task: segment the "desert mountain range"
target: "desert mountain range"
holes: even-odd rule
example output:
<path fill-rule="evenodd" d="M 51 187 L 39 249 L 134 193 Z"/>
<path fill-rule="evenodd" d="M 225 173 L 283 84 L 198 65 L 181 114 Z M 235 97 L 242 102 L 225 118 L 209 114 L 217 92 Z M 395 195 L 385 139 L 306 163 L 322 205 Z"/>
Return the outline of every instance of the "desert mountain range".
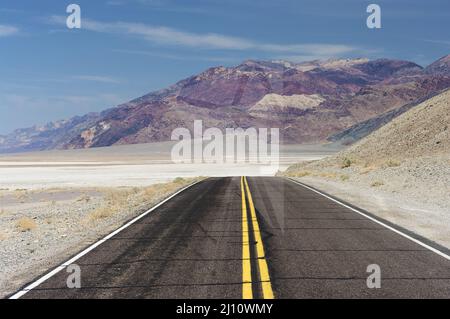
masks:
<path fill-rule="evenodd" d="M 332 141 L 351 143 L 367 135 L 414 106 L 450 87 L 450 54 L 424 68 L 412 62 L 388 59 L 345 59 L 296 63 L 281 61 L 246 61 L 234 67 L 213 67 L 201 73 L 182 80 L 166 89 L 151 93 L 99 113 L 92 113 L 25 129 L 18 129 L 5 136 L 0 136 L 0 152 L 13 152 L 58 149 L 74 149 L 126 144 L 144 143 L 170 140 L 172 130 L 178 127 L 192 128 L 194 120 L 202 119 L 205 127 L 217 127 L 223 129 L 230 127 L 280 127 L 282 143 L 310 143 Z"/>

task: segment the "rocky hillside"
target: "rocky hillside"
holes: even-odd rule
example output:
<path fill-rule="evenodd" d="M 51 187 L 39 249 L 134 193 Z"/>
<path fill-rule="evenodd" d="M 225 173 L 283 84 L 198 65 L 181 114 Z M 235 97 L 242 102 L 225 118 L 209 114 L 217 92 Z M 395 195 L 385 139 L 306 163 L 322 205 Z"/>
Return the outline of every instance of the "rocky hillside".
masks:
<path fill-rule="evenodd" d="M 339 157 L 344 158 L 348 158 L 352 161 L 361 161 L 365 162 L 370 161 L 371 163 L 389 160 L 401 162 L 406 159 L 412 159 L 424 156 L 433 156 L 450 155 L 450 89 L 416 106 L 407 112 L 399 116 L 367 137 L 341 153 Z"/>
<path fill-rule="evenodd" d="M 349 145 L 367 136 L 400 115 L 406 112 L 412 108 L 418 105 L 434 96 L 439 94 L 441 92 L 436 92 L 429 95 L 419 99 L 411 103 L 406 104 L 398 108 L 394 109 L 382 114 L 356 124 L 347 129 L 338 133 L 334 134 L 328 138 L 328 141 L 342 144 L 343 145 Z"/>
<path fill-rule="evenodd" d="M 450 75 L 443 71 L 449 60 L 444 58 L 424 69 L 413 62 L 384 59 L 370 61 L 365 59 L 316 61 L 296 64 L 284 61 L 247 61 L 235 67 L 215 67 L 183 80 L 164 90 L 152 93 L 97 114 L 91 114 L 43 126 L 17 130 L 6 136 L 0 136 L 0 152 L 32 150 L 86 148 L 123 144 L 142 143 L 168 140 L 175 127 L 192 127 L 194 119 L 203 119 L 205 127 L 280 127 L 283 143 L 299 143 L 324 141 L 330 136 L 354 125 L 416 101 L 450 86 Z"/>

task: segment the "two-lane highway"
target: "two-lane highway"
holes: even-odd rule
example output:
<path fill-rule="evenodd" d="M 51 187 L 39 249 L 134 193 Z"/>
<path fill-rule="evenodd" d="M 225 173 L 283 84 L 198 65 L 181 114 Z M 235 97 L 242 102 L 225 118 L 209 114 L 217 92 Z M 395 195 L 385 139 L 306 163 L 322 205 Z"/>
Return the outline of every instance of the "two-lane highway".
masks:
<path fill-rule="evenodd" d="M 13 297 L 30 298 L 348 298 L 450 298 L 450 262 L 448 256 L 406 236 L 306 187 L 284 178 L 258 177 L 250 178 L 232 177 L 226 178 L 209 178 L 188 188 L 100 244 L 90 248 L 73 262 L 81 268 L 81 288 L 68 289 L 66 282 L 69 275 L 63 268 L 26 287 Z M 367 266 L 377 264 L 381 270 L 381 289 L 367 288 Z"/>
<path fill-rule="evenodd" d="M 249 183 L 259 218 L 271 276 L 275 297 L 280 298 L 450 298 L 450 260 L 374 221 L 314 191 L 286 179 L 276 178 L 251 178 Z M 366 282 L 369 275 L 367 267 L 374 264 L 381 268 L 381 289 L 369 289 Z"/>

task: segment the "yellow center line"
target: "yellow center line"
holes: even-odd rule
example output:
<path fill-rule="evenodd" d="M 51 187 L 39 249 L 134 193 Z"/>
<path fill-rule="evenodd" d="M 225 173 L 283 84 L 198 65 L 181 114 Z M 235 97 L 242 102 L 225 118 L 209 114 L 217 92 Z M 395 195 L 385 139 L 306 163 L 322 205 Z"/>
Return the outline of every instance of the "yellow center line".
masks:
<path fill-rule="evenodd" d="M 252 284 L 251 266 L 250 255 L 250 250 L 249 235 L 248 224 L 246 203 L 244 185 L 244 179 L 242 176 L 241 181 L 242 205 L 242 259 L 242 282 L 243 280 L 242 293 L 243 299 L 253 299 Z"/>
<path fill-rule="evenodd" d="M 255 238 L 259 272 L 260 280 L 262 286 L 263 294 L 263 299 L 274 299 L 274 294 L 272 288 L 267 262 L 265 256 L 264 248 L 262 240 L 259 226 L 254 205 L 251 193 L 248 184 L 247 180 L 244 176 L 241 181 L 241 189 L 242 187 L 242 180 L 244 181 L 251 215 L 251 219 Z M 243 210 L 244 212 L 245 199 L 243 195 Z M 245 216 L 247 212 L 245 207 Z M 248 217 L 245 217 L 246 222 Z M 247 243 L 248 241 L 248 234 L 247 236 Z"/>

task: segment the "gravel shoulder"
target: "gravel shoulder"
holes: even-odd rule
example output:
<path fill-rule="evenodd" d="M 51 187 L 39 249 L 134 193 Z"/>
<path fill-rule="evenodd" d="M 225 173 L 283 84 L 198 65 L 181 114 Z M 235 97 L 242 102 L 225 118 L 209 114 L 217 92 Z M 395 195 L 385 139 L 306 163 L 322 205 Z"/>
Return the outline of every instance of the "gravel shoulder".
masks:
<path fill-rule="evenodd" d="M 349 163 L 332 165 L 328 162 L 324 163 L 320 161 L 310 163 L 300 163 L 287 170 L 283 175 L 293 177 L 303 182 L 344 200 L 371 213 L 446 247 L 450 248 L 450 185 L 450 156 L 441 156 L 437 157 L 423 157 L 395 162 L 389 161 L 376 165 L 361 165 L 350 163 L 348 167 L 343 167 Z"/>
<path fill-rule="evenodd" d="M 196 178 L 184 179 L 178 178 L 171 182 L 153 185 L 146 187 L 121 187 L 62 188 L 35 190 L 20 189 L 12 190 L 0 189 L 0 297 L 4 297 L 16 291 L 22 286 L 36 277 L 55 267 L 85 247 L 121 226 L 125 222 L 134 217 L 183 187 L 197 180 Z"/>

